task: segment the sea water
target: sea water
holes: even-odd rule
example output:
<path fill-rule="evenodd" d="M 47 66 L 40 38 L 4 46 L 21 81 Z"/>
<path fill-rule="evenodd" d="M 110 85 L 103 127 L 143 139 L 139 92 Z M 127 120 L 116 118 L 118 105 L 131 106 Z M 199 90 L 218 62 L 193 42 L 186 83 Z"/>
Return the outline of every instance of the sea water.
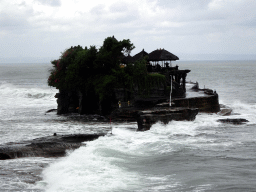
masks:
<path fill-rule="evenodd" d="M 244 118 L 250 121 L 246 124 L 240 125 L 223 124 L 216 121 L 224 117 L 214 114 L 199 113 L 194 121 L 173 121 L 166 125 L 159 123 L 154 124 L 150 130 L 145 132 L 136 132 L 137 123 L 112 123 L 113 133 L 90 142 L 76 150 L 67 152 L 67 156 L 60 158 L 46 158 L 32 157 L 0 161 L 0 191 L 45 191 L 49 192 L 120 191 L 136 191 L 140 192 L 151 191 L 256 191 L 256 104 L 254 76 L 256 72 L 256 61 L 181 61 L 173 63 L 179 65 L 179 69 L 192 69 L 187 77 L 187 81 L 199 82 L 200 88 L 210 88 L 216 90 L 219 95 L 220 103 L 228 106 L 233 109 L 231 118 Z M 0 144 L 25 140 L 51 135 L 55 132 L 59 134 L 109 132 L 109 123 L 87 122 L 75 121 L 66 116 L 59 116 L 54 113 L 45 113 L 46 111 L 57 107 L 55 95 L 59 90 L 47 86 L 47 78 L 49 74 L 50 64 L 0 64 L 0 129 L 1 137 Z"/>

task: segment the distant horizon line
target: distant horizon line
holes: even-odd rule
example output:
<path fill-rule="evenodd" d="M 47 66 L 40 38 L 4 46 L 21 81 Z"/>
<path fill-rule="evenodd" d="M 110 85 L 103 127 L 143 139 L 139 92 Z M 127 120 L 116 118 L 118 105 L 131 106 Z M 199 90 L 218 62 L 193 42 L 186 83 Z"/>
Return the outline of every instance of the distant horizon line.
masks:
<path fill-rule="evenodd" d="M 184 54 L 178 53 L 180 54 L 175 54 L 179 56 L 179 60 L 176 61 L 219 61 L 228 60 L 230 61 L 247 60 L 249 61 L 256 60 L 256 54 L 188 54 L 182 53 Z M 52 60 L 54 60 L 54 57 L 3 57 L 1 58 L 0 59 L 0 63 L 51 63 Z M 55 57 L 56 60 L 59 57 Z"/>
<path fill-rule="evenodd" d="M 178 60 L 173 62 L 194 62 L 199 61 L 197 62 L 210 61 L 214 61 L 212 62 L 217 61 L 215 62 L 220 61 L 256 61 L 256 59 L 239 59 L 235 60 L 229 59 L 225 59 L 213 60 L 215 59 L 210 60 L 204 59 L 206 60 Z M 52 64 L 49 62 L 0 62 L 0 64 Z"/>

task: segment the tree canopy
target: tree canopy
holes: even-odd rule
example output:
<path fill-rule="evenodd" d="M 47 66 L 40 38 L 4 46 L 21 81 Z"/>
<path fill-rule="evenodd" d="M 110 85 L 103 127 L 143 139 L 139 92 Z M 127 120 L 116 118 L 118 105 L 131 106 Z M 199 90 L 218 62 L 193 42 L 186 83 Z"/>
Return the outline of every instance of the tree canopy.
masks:
<path fill-rule="evenodd" d="M 65 50 L 61 55 L 59 59 L 52 61 L 53 67 L 50 72 L 50 75 L 48 79 L 48 85 L 56 88 L 62 90 L 72 91 L 77 90 L 84 92 L 93 90 L 99 98 L 100 101 L 110 96 L 115 88 L 124 88 L 132 92 L 135 88 L 139 90 L 140 93 L 144 94 L 148 94 L 149 90 L 154 84 L 156 82 L 164 82 L 165 80 L 163 75 L 148 75 L 146 67 L 146 60 L 141 60 L 132 64 L 126 64 L 126 67 L 122 67 L 122 59 L 129 54 L 135 47 L 130 41 L 129 39 L 125 39 L 119 42 L 114 36 L 105 39 L 102 46 L 98 49 L 94 46 L 87 47 L 83 48 L 79 45 Z"/>

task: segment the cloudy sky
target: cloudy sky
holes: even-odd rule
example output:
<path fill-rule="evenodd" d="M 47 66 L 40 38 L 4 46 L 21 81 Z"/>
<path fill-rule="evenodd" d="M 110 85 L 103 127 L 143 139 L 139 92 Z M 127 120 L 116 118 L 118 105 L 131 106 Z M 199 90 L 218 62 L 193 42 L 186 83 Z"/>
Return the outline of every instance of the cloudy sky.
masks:
<path fill-rule="evenodd" d="M 27 57 L 37 58 L 54 59 L 59 57 L 60 53 L 71 46 L 80 45 L 84 47 L 92 45 L 101 46 L 104 39 L 109 36 L 115 36 L 118 40 L 129 39 L 137 47 L 130 55 L 134 55 L 144 48 L 148 53 L 158 48 L 164 48 L 178 56 L 182 59 L 189 59 L 189 56 L 194 55 L 199 59 L 208 55 L 211 59 L 218 59 L 219 55 L 225 55 L 232 58 L 237 58 L 241 55 L 251 57 L 256 54 L 256 0 L 0 0 L 0 62 L 11 61 L 5 58 L 18 58 L 21 62 Z"/>

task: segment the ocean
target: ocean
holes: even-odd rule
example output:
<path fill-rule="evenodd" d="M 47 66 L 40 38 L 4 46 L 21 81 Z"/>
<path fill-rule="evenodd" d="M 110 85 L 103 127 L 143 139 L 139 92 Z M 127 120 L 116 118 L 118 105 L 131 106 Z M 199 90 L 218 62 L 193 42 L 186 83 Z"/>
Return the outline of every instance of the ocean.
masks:
<path fill-rule="evenodd" d="M 254 79 L 256 72 L 256 61 L 177 61 L 172 64 L 179 65 L 179 69 L 191 69 L 186 81 L 198 82 L 200 88 L 209 88 L 217 91 L 220 103 L 234 109 L 229 118 L 245 118 L 250 122 L 240 125 L 224 124 L 216 121 L 225 117 L 214 114 L 199 113 L 194 121 L 173 121 L 166 125 L 159 123 L 154 124 L 150 130 L 145 132 L 136 132 L 137 124 L 128 122 L 120 123 L 112 122 L 113 135 L 108 135 L 87 143 L 83 146 L 73 151 L 68 151 L 66 157 L 54 158 L 31 157 L 0 161 L 0 191 L 49 192 L 146 192 L 180 192 L 191 191 L 195 192 L 214 191 L 222 192 L 231 191 L 256 191 L 256 84 Z M 47 86 L 47 80 L 51 63 L 44 64 L 0 64 L 0 123 L 1 145 L 10 142 L 18 143 L 23 140 L 27 140 L 52 135 L 53 133 L 62 134 L 93 133 L 108 133 L 110 124 L 108 123 L 74 121 L 65 115 L 59 116 L 54 112 L 45 114 L 46 110 L 58 108 L 54 95 L 59 91 L 54 88 Z"/>

